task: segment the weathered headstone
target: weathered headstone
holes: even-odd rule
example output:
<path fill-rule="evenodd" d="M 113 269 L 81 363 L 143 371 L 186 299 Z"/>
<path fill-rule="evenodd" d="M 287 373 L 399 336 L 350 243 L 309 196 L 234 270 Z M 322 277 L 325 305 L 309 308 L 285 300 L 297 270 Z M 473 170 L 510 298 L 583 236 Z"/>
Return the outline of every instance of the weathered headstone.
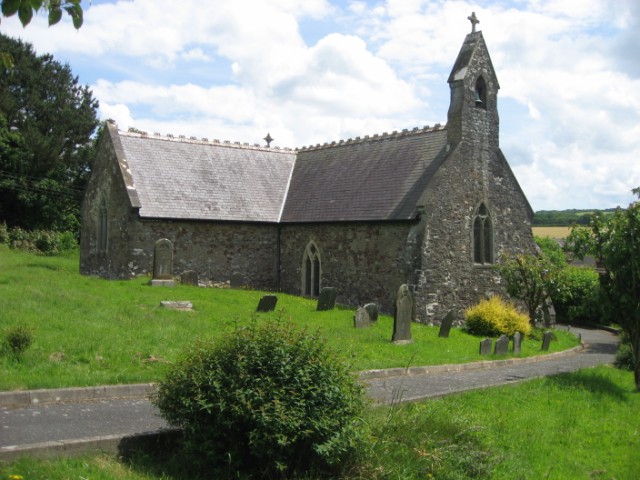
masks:
<path fill-rule="evenodd" d="M 505 355 L 508 353 L 509 339 L 506 335 L 501 335 L 496 342 L 495 347 L 495 352 L 493 352 L 497 355 Z"/>
<path fill-rule="evenodd" d="M 488 338 L 483 340 L 480 343 L 480 355 L 486 356 L 491 354 L 492 346 L 492 339 Z"/>
<path fill-rule="evenodd" d="M 359 307 L 354 314 L 354 328 L 366 328 L 371 326 L 372 321 L 368 310 L 364 307 Z"/>
<path fill-rule="evenodd" d="M 192 302 L 188 301 L 160 301 L 160 305 L 164 308 L 176 310 L 192 310 L 193 308 Z"/>
<path fill-rule="evenodd" d="M 550 346 L 550 342 L 551 342 L 553 336 L 552 332 L 548 331 L 544 333 L 541 350 L 544 351 L 548 351 Z"/>
<path fill-rule="evenodd" d="M 151 281 L 151 286 L 174 286 L 175 284 L 172 276 L 173 268 L 173 243 L 165 238 L 156 241 L 154 247 L 153 270 L 153 277 Z"/>
<path fill-rule="evenodd" d="M 371 322 L 376 322 L 378 319 L 379 312 L 377 304 L 373 303 L 366 303 L 363 308 L 366 309 L 369 315 L 369 318 Z"/>
<path fill-rule="evenodd" d="M 198 286 L 199 280 L 198 274 L 196 271 L 192 270 L 188 270 L 188 271 L 183 272 L 180 277 L 180 284 L 185 285 Z"/>
<path fill-rule="evenodd" d="M 256 310 L 258 312 L 270 312 L 274 310 L 277 303 L 277 295 L 265 295 L 261 297 Z"/>
<path fill-rule="evenodd" d="M 414 318 L 414 304 L 413 297 L 407 284 L 402 284 L 398 291 L 394 319 L 394 328 L 392 340 L 395 343 L 407 343 L 411 342 L 411 323 Z"/>
<path fill-rule="evenodd" d="M 515 354 L 519 354 L 521 353 L 522 339 L 522 335 L 519 331 L 514 334 L 513 343 L 513 353 Z"/>
<path fill-rule="evenodd" d="M 335 307 L 336 295 L 337 295 L 335 287 L 324 287 L 320 292 L 317 304 L 317 311 L 322 311 L 331 310 Z"/>
<path fill-rule="evenodd" d="M 448 313 L 442 321 L 440 327 L 439 333 L 439 337 L 448 338 L 453 322 L 455 314 L 453 310 L 448 312 Z"/>

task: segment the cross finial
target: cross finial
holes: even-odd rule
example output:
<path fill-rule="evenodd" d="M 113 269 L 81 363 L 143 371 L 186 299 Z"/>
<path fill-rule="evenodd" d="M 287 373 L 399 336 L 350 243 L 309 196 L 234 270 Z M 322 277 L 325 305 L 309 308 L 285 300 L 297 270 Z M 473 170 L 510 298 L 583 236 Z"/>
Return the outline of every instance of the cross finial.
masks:
<path fill-rule="evenodd" d="M 262 138 L 267 142 L 267 146 L 268 148 L 270 147 L 270 143 L 274 140 L 270 135 L 270 133 L 268 133 L 266 137 Z"/>
<path fill-rule="evenodd" d="M 477 19 L 475 12 L 472 12 L 471 16 L 468 17 L 472 25 L 472 33 L 475 33 L 476 31 L 476 25 L 481 22 Z"/>

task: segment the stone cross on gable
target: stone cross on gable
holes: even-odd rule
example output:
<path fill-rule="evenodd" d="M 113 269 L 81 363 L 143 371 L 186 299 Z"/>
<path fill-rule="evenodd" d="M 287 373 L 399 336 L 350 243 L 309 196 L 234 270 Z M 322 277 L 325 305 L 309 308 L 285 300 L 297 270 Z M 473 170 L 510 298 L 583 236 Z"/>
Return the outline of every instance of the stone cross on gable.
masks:
<path fill-rule="evenodd" d="M 481 22 L 477 19 L 475 12 L 472 12 L 471 16 L 468 17 L 472 25 L 472 33 L 475 33 L 476 31 L 476 25 Z"/>

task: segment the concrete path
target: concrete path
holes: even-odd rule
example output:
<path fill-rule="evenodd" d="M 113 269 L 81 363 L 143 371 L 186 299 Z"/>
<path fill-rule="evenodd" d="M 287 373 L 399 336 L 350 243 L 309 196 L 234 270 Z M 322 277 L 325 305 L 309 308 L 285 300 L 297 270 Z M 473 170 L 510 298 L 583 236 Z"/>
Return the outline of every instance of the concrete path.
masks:
<path fill-rule="evenodd" d="M 10 392 L 0 393 L 0 460 L 7 460 L 26 454 L 37 456 L 67 455 L 79 452 L 102 450 L 114 452 L 123 438 L 166 428 L 166 424 L 146 398 L 152 385 L 129 386 L 37 391 L 14 393 Z M 473 389 L 517 382 L 532 378 L 573 371 L 613 362 L 618 341 L 617 336 L 607 331 L 572 328 L 575 333 L 581 334 L 585 348 L 531 359 L 517 359 L 494 362 L 480 362 L 475 364 L 412 368 L 408 370 L 377 371 L 363 373 L 362 378 L 372 399 L 382 403 L 415 401 Z"/>

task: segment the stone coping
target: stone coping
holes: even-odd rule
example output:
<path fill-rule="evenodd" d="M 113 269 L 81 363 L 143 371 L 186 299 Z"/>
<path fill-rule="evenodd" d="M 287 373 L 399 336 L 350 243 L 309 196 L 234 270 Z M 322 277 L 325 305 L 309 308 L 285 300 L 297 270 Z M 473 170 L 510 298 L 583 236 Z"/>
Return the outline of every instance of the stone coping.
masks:
<path fill-rule="evenodd" d="M 111 385 L 92 387 L 81 387 L 0 392 L 0 408 L 9 408 L 13 409 L 26 408 L 39 405 L 61 403 L 75 403 L 113 399 L 136 398 L 147 398 L 155 392 L 156 384 L 152 383 L 144 383 L 140 384 Z M 584 349 L 584 344 L 564 351 L 523 358 L 513 358 L 501 360 L 492 360 L 458 364 L 453 364 L 384 369 L 367 370 L 358 372 L 358 377 L 362 380 L 368 380 L 393 377 L 405 375 L 422 375 L 496 368 L 521 364 L 527 364 L 559 358 L 574 354 Z"/>

